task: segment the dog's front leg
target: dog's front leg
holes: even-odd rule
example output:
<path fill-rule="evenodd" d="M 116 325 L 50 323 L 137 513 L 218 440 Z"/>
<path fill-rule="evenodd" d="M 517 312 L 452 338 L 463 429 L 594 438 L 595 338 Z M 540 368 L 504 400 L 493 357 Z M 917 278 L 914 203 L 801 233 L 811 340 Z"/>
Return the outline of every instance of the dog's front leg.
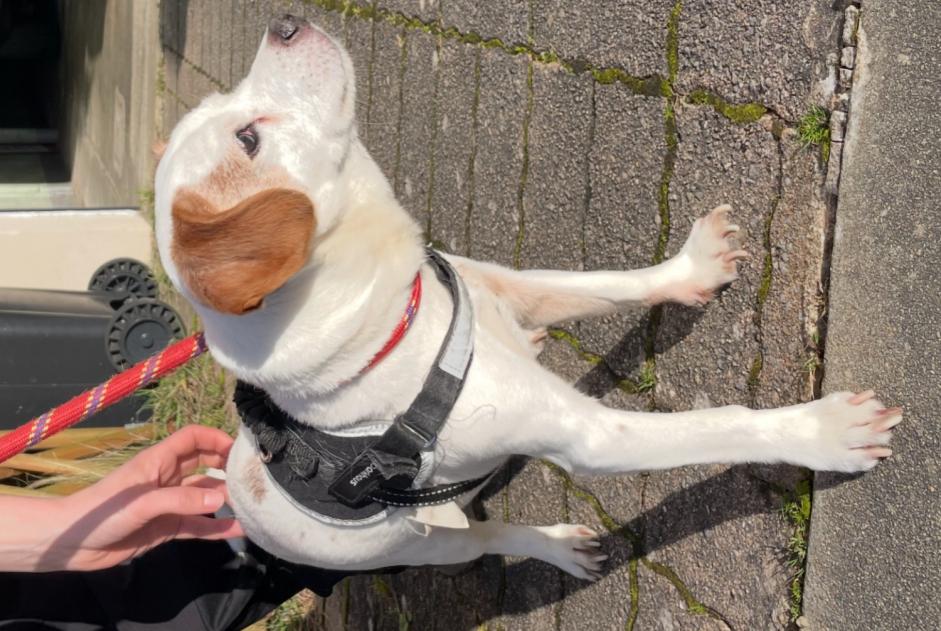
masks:
<path fill-rule="evenodd" d="M 737 277 L 736 264 L 748 254 L 734 248 L 729 238 L 739 229 L 728 221 L 729 206 L 720 206 L 694 223 L 691 233 L 680 252 L 669 260 L 645 269 L 579 272 L 548 270 L 532 270 L 518 271 L 454 256 L 449 257 L 466 281 L 484 287 L 510 306 L 519 322 L 525 327 L 535 329 L 566 321 L 603 315 L 640 303 L 652 304 L 670 301 L 691 305 L 704 305 L 719 287 L 733 281 Z"/>
<path fill-rule="evenodd" d="M 545 405 L 526 421 L 522 421 L 520 431 L 538 434 L 537 447 L 523 452 L 528 455 L 546 458 L 571 471 L 589 474 L 600 474 L 657 469 L 704 463 L 784 462 L 821 470 L 852 472 L 870 469 L 892 452 L 886 447 L 891 437 L 891 430 L 901 419 L 901 409 L 887 409 L 868 392 L 857 394 L 844 392 L 832 394 L 818 401 L 772 410 L 751 410 L 739 405 L 675 413 L 647 413 L 612 410 L 584 397 L 569 409 L 547 409 Z"/>

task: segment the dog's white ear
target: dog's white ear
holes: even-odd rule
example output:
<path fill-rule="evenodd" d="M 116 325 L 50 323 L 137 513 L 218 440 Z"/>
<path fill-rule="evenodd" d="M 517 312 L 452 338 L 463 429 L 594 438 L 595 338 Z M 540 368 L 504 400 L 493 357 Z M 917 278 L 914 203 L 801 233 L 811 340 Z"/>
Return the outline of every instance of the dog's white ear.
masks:
<path fill-rule="evenodd" d="M 305 194 L 292 189 L 274 188 L 262 191 L 225 210 L 220 210 L 199 194 L 185 189 L 177 193 L 172 206 L 173 228 L 172 256 L 186 286 L 199 301 L 216 311 L 239 315 L 260 307 L 264 298 L 281 286 L 306 263 L 309 257 L 315 224 L 314 206 Z"/>

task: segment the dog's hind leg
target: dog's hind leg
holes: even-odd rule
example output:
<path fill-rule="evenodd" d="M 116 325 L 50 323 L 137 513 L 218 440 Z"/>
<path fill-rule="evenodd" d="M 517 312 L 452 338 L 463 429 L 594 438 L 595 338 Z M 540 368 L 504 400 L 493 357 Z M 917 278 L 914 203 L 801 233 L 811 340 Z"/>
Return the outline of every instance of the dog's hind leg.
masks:
<path fill-rule="evenodd" d="M 703 304 L 711 298 L 715 290 L 737 278 L 735 262 L 748 256 L 744 251 L 733 248 L 728 238 L 739 229 L 727 221 L 730 206 L 720 206 L 694 224 L 690 235 L 680 252 L 674 257 L 655 266 L 639 270 L 575 272 L 544 270 L 515 271 L 497 265 L 456 257 L 449 257 L 468 283 L 477 283 L 495 294 L 511 307 L 520 323 L 526 328 L 536 330 L 555 323 L 607 314 L 633 304 L 673 301 L 690 305 Z"/>
<path fill-rule="evenodd" d="M 427 537 L 419 538 L 399 548 L 389 562 L 393 564 L 424 565 L 449 565 L 473 560 L 485 554 L 531 557 L 550 563 L 579 578 L 593 580 L 600 577 L 601 564 L 607 557 L 599 552 L 598 534 L 586 526 L 569 524 L 557 524 L 553 526 L 534 526 L 506 523 L 499 521 L 482 521 L 469 520 L 469 527 L 465 529 L 433 527 Z"/>

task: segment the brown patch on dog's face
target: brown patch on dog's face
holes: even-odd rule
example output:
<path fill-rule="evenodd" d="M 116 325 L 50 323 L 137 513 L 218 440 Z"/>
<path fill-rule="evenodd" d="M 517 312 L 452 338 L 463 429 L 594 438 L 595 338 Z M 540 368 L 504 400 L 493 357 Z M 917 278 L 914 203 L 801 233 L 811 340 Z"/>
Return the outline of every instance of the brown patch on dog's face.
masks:
<path fill-rule="evenodd" d="M 267 188 L 242 199 L 229 208 L 222 210 L 194 190 L 183 189 L 178 192 L 172 204 L 173 228 L 172 257 L 186 286 L 200 302 L 220 312 L 239 315 L 258 308 L 265 297 L 283 285 L 290 277 L 304 266 L 309 257 L 315 221 L 313 204 L 305 194 L 288 188 Z M 232 189 L 233 173 L 220 173 L 213 176 L 222 181 L 210 182 L 210 189 Z"/>
<path fill-rule="evenodd" d="M 249 462 L 245 469 L 244 478 L 243 482 L 257 503 L 261 503 L 265 497 L 266 491 L 262 469 L 262 463 L 260 459 L 256 457 Z"/>

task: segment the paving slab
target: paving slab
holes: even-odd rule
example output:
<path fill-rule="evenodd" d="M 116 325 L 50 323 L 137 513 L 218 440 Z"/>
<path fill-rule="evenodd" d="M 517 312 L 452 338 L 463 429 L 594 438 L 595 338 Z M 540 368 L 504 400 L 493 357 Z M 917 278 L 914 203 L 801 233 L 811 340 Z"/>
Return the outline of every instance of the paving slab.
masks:
<path fill-rule="evenodd" d="M 536 0 L 533 4 L 533 33 L 535 49 L 550 50 L 564 58 L 597 68 L 619 68 L 637 77 L 656 75 L 664 77 L 668 74 L 665 51 L 667 21 L 674 4 L 673 0 L 619 0 L 599 4 L 590 11 L 586 11 L 584 5 L 564 0 Z"/>
<path fill-rule="evenodd" d="M 431 183 L 432 159 L 437 121 L 438 39 L 420 31 L 409 30 L 404 36 L 405 58 L 406 67 L 402 76 L 402 93 L 400 133 L 401 138 L 396 179 L 393 183 L 399 202 L 416 217 L 427 230 L 430 225 L 431 213 L 429 194 Z"/>
<path fill-rule="evenodd" d="M 477 103 L 480 68 L 480 50 L 446 39 L 441 44 L 437 132 L 435 136 L 434 157 L 435 172 L 430 204 L 432 211 L 432 236 L 446 251 L 466 255 L 470 247 L 470 218 L 473 211 L 473 191 L 476 180 L 474 164 L 477 147 Z M 409 142 L 406 137 L 401 142 Z"/>
<path fill-rule="evenodd" d="M 530 44 L 530 0 L 506 0 L 499 2 L 480 2 L 476 0 L 442 0 L 441 11 L 441 22 L 445 28 L 454 28 L 461 33 L 474 34 L 486 40 L 497 39 L 509 46 Z"/>
<path fill-rule="evenodd" d="M 729 203 L 734 207 L 730 218 L 739 226 L 738 243 L 753 255 L 752 260 L 740 266 L 739 279 L 703 309 L 666 304 L 656 341 L 657 405 L 661 410 L 684 410 L 730 404 L 750 404 L 750 378 L 754 378 L 753 366 L 759 353 L 759 329 L 756 321 L 757 295 L 762 280 L 765 224 L 778 196 L 779 151 L 776 139 L 758 122 L 742 125 L 734 124 L 709 108 L 680 105 L 676 111 L 677 133 L 681 139 L 671 184 L 670 237 L 665 250 L 668 257 L 676 253 L 685 242 L 694 221 L 720 204 Z"/>
<path fill-rule="evenodd" d="M 376 22 L 375 27 L 372 61 L 372 82 L 367 99 L 369 110 L 368 122 L 360 129 L 360 135 L 369 151 L 389 180 L 394 181 L 401 138 L 399 131 L 402 96 L 402 78 L 404 67 L 404 48 L 405 40 L 401 29 L 385 23 Z M 359 105 L 363 103 L 363 98 L 358 98 Z"/>
<path fill-rule="evenodd" d="M 588 201 L 589 149 L 591 145 L 594 124 L 592 111 L 594 83 L 588 75 L 574 75 L 564 71 L 557 65 L 537 64 L 533 71 L 533 108 L 528 130 L 526 151 L 527 163 L 527 184 L 523 192 L 523 212 L 522 231 L 518 245 L 519 260 L 521 268 L 580 270 L 584 264 L 584 218 Z"/>
<path fill-rule="evenodd" d="M 810 629 L 935 629 L 941 619 L 941 492 L 941 430 L 939 426 L 941 358 L 941 277 L 938 273 L 941 251 L 936 229 L 941 177 L 941 150 L 936 140 L 941 131 L 941 116 L 936 103 L 941 90 L 939 31 L 941 4 L 867 0 L 862 11 L 857 61 L 834 241 L 824 392 L 873 387 L 886 404 L 904 406 L 907 416 L 893 439 L 894 457 L 857 480 L 831 474 L 816 474 L 804 614 Z"/>
<path fill-rule="evenodd" d="M 698 89 L 709 90 L 732 102 L 759 102 L 772 109 L 788 120 L 797 121 L 812 104 L 824 105 L 822 96 L 829 70 L 827 56 L 838 51 L 842 12 L 831 7 L 844 3 L 818 0 L 796 3 L 779 2 L 775 0 L 756 0 L 746 3 L 705 0 L 684 0 L 679 25 L 679 73 L 677 87 L 681 93 L 688 94 Z"/>
<path fill-rule="evenodd" d="M 406 17 L 419 19 L 427 23 L 431 23 L 440 20 L 441 10 L 442 4 L 448 0 L 381 0 L 375 4 L 381 9 L 400 14 Z"/>
<path fill-rule="evenodd" d="M 595 130 L 589 157 L 590 163 L 589 178 L 590 194 L 584 224 L 584 270 L 637 269 L 651 265 L 659 233 L 658 199 L 666 145 L 664 131 L 664 104 L 660 99 L 638 96 L 618 84 L 607 85 L 599 84 L 595 87 L 594 102 Z M 605 356 L 607 364 L 621 377 L 635 376 L 643 362 L 647 309 L 637 308 L 628 311 L 592 320 L 579 326 L 576 330 L 585 350 Z"/>
<path fill-rule="evenodd" d="M 469 254 L 474 257 L 513 266 L 517 235 L 519 230 L 519 192 L 523 166 L 524 124 L 529 96 L 528 86 L 529 60 L 522 56 L 510 56 L 499 50 L 486 49 L 481 52 L 480 84 L 478 108 L 479 129 L 474 166 L 475 175 L 473 209 L 470 221 L 473 237 Z"/>

